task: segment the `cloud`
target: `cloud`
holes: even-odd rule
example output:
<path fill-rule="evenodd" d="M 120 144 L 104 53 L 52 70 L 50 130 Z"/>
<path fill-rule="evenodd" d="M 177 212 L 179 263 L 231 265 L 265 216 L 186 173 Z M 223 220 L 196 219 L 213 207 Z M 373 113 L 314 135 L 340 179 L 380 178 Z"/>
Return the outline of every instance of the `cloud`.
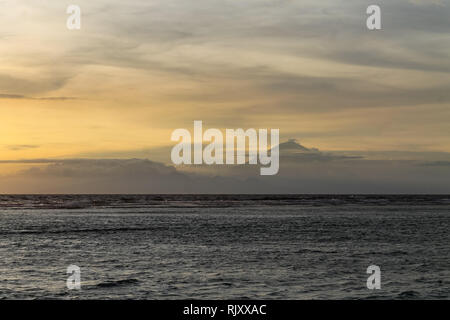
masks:
<path fill-rule="evenodd" d="M 142 175 L 146 176 L 161 175 L 170 175 L 176 173 L 175 169 L 153 161 L 140 159 L 76 159 L 54 160 L 49 159 L 43 160 L 35 159 L 34 163 L 47 163 L 51 164 L 43 168 L 33 168 L 23 172 L 24 175 L 38 176 L 71 177 L 77 178 L 96 177 L 106 177 L 113 175 L 120 177 L 136 178 Z"/>
<path fill-rule="evenodd" d="M 414 4 L 421 5 L 434 5 L 443 6 L 445 5 L 443 1 L 444 0 L 410 0 L 408 1 Z"/>
<path fill-rule="evenodd" d="M 72 76 L 67 74 L 67 72 L 62 73 L 54 69 L 54 68 L 49 61 L 48 64 L 39 76 L 30 77 L 28 76 L 12 76 L 8 74 L 0 74 L 0 88 L 2 88 L 3 93 L 0 94 L 0 99 L 24 99 L 47 100 L 51 100 L 53 97 L 42 97 L 44 98 L 34 97 L 37 95 L 41 95 L 47 92 L 58 90 L 65 86 Z M 46 66 L 47 62 L 41 62 Z M 66 98 L 65 96 L 60 98 Z"/>
<path fill-rule="evenodd" d="M 233 192 L 239 181 L 233 178 L 223 177 L 212 177 L 182 172 L 170 166 L 144 159 L 67 159 L 63 160 L 45 159 L 32 159 L 26 160 L 1 161 L 1 163 L 32 164 L 40 164 L 14 174 L 3 176 L 0 182 L 0 192 L 5 193 L 132 193 L 196 193 L 221 192 Z"/>
<path fill-rule="evenodd" d="M 308 161 L 325 161 L 342 160 L 359 159 L 363 159 L 363 157 L 359 155 L 341 155 L 335 154 L 331 152 L 322 152 L 315 148 L 307 148 L 302 145 L 298 143 L 296 139 L 289 139 L 288 141 L 280 144 L 279 147 L 280 154 L 280 158 L 287 162 L 297 163 Z"/>
<path fill-rule="evenodd" d="M 58 162 L 58 160 L 46 159 L 19 159 L 17 160 L 0 160 L 0 164 L 46 164 Z"/>
<path fill-rule="evenodd" d="M 427 162 L 422 165 L 426 166 L 430 166 L 445 167 L 450 167 L 450 161 L 435 161 L 431 162 Z"/>
<path fill-rule="evenodd" d="M 323 152 L 315 148 L 307 148 L 292 139 L 280 145 L 280 173 L 274 176 L 259 176 L 259 166 L 240 165 L 232 166 L 196 166 L 176 167 L 145 159 L 47 159 L 5 160 L 0 163 L 30 164 L 32 166 L 15 174 L 5 175 L 0 180 L 0 192 L 5 193 L 256 193 L 406 193 L 450 193 L 450 172 L 448 168 L 449 161 L 424 166 L 421 160 L 376 160 L 366 159 L 359 156 L 336 154 L 332 152 Z"/>
<path fill-rule="evenodd" d="M 323 1 L 320 5 L 312 1 L 252 1 L 248 2 L 228 1 L 221 2 L 202 0 L 191 2 L 173 0 L 148 2 L 130 1 L 124 4 L 117 1 L 79 2 L 88 23 L 89 33 L 83 31 L 79 38 L 72 33 L 71 42 L 55 56 L 65 63 L 59 69 L 54 66 L 54 57 L 39 57 L 38 62 L 27 62 L 43 68 L 45 77 L 40 82 L 23 79 L 12 79 L 8 82 L 12 88 L 24 87 L 24 92 L 62 88 L 86 66 L 108 66 L 123 70 L 134 69 L 144 73 L 163 73 L 170 77 L 183 78 L 193 82 L 202 81 L 204 86 L 197 92 L 190 86 L 187 93 L 182 90 L 168 93 L 172 97 L 190 96 L 197 101 L 227 100 L 245 97 L 246 90 L 233 90 L 234 86 L 224 84 L 215 90 L 208 84 L 232 79 L 251 89 L 247 95 L 277 95 L 290 103 L 312 95 L 314 107 L 301 106 L 309 110 L 323 109 L 334 101 L 332 108 L 390 106 L 426 103 L 448 103 L 450 83 L 445 76 L 440 87 L 426 87 L 381 85 L 376 79 L 384 75 L 391 76 L 400 69 L 443 73 L 450 70 L 450 61 L 447 47 L 449 6 L 425 5 L 425 0 L 418 6 L 407 1 L 381 1 L 383 16 L 383 32 L 369 32 L 365 29 L 366 3 L 355 0 L 343 2 Z M 338 62 L 341 76 L 329 76 L 321 69 L 314 78 L 303 70 L 307 65 L 304 58 L 311 60 L 313 66 L 322 62 L 335 68 L 330 62 Z M 30 5 L 46 19 L 60 10 L 62 5 L 37 5 L 30 1 Z M 343 70 L 346 65 L 370 67 L 364 70 Z M 380 69 L 373 79 L 373 66 Z M 289 62 L 293 67 L 282 67 L 284 61 Z"/>
<path fill-rule="evenodd" d="M 22 150 L 31 149 L 39 148 L 41 146 L 37 145 L 9 145 L 8 144 L 7 149 L 14 151 L 18 151 Z"/>
<path fill-rule="evenodd" d="M 0 94 L 0 99 L 7 99 L 32 100 L 36 100 L 55 101 L 76 100 L 78 98 L 72 97 L 62 97 L 64 96 L 58 97 L 30 97 L 22 95 L 16 94 Z"/>
<path fill-rule="evenodd" d="M 0 99 L 25 99 L 26 97 L 22 95 L 10 94 L 0 94 Z"/>

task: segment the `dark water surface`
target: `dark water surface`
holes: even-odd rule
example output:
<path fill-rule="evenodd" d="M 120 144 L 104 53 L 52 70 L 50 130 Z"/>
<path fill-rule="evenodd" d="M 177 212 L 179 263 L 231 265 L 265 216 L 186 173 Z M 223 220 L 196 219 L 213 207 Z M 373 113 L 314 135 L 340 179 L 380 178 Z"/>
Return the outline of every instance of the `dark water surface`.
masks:
<path fill-rule="evenodd" d="M 450 299 L 450 196 L 268 196 L 166 195 L 142 196 L 116 195 L 12 196 L 2 195 L 0 201 L 0 299 L 41 299 L 46 298 L 69 299 L 178 299 L 183 298 L 206 299 L 340 299 L 345 298 Z M 81 268 L 82 290 L 70 292 L 66 287 L 66 268 L 73 263 Z M 366 288 L 367 267 L 373 264 L 381 267 L 382 289 L 373 291 Z"/>

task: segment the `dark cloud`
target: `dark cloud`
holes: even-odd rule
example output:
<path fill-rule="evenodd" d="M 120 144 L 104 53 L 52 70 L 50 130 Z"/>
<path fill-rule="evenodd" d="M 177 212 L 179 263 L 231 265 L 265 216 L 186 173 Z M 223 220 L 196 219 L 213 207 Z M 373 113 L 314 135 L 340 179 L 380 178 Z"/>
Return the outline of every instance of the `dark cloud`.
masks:
<path fill-rule="evenodd" d="M 0 99 L 30 99 L 43 100 L 52 99 L 52 97 L 47 98 L 47 97 L 42 98 L 34 97 L 38 95 L 42 95 L 48 92 L 60 89 L 65 86 L 72 76 L 67 74 L 67 72 L 61 72 L 52 68 L 50 60 L 46 69 L 43 75 L 30 79 L 12 76 L 7 74 L 0 74 L 0 87 L 3 92 L 0 96 Z"/>
<path fill-rule="evenodd" d="M 67 159 L 61 160 L 47 159 L 14 160 L 0 161 L 0 163 L 35 164 L 31 167 L 16 174 L 3 176 L 0 182 L 0 192 L 7 193 L 446 193 L 450 192 L 450 172 L 448 168 L 449 160 L 423 165 L 424 161 L 412 160 L 369 160 L 350 154 L 342 155 L 303 146 L 294 140 L 290 140 L 280 145 L 280 170 L 277 176 L 259 176 L 259 166 L 185 166 L 175 167 L 144 159 Z"/>
<path fill-rule="evenodd" d="M 308 161 L 325 161 L 342 160 L 357 159 L 361 159 L 364 157 L 357 155 L 341 155 L 335 154 L 331 152 L 323 152 L 315 148 L 307 148 L 302 145 L 298 143 L 296 139 L 291 139 L 286 142 L 280 144 L 279 147 L 280 155 L 280 159 L 287 162 L 294 163 L 298 163 Z"/>
<path fill-rule="evenodd" d="M 22 95 L 10 94 L 0 94 L 0 99 L 25 99 L 26 97 Z"/>
<path fill-rule="evenodd" d="M 37 145 L 9 145 L 8 144 L 7 149 L 14 151 L 18 151 L 22 150 L 31 149 L 39 148 L 41 146 Z"/>
<path fill-rule="evenodd" d="M 16 174 L 2 177 L 0 184 L 0 192 L 9 193 L 207 193 L 213 190 L 217 191 L 230 192 L 238 185 L 238 179 L 223 177 L 211 177 L 181 172 L 170 166 L 144 159 L 70 159 L 64 160 L 42 159 L 33 160 L 1 161 L 5 163 L 40 164 L 45 166 L 34 166 Z"/>
<path fill-rule="evenodd" d="M 450 161 L 432 161 L 434 162 L 429 162 L 422 164 L 425 166 L 429 166 L 446 167 L 450 167 Z"/>
<path fill-rule="evenodd" d="M 20 160 L 0 160 L 0 164 L 45 164 L 54 163 L 58 161 L 59 160 L 45 159 L 26 159 Z"/>
<path fill-rule="evenodd" d="M 73 97 L 31 97 L 22 95 L 14 94 L 0 94 L 0 99 L 17 99 L 22 100 L 20 99 L 29 100 L 38 100 L 53 101 L 57 101 L 74 100 L 78 98 Z"/>

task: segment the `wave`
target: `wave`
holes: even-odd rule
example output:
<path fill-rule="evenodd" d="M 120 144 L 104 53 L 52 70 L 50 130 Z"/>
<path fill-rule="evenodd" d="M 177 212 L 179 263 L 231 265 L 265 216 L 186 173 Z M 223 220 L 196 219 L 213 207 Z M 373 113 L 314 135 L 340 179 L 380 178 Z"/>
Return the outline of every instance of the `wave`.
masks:
<path fill-rule="evenodd" d="M 412 299 L 416 299 L 420 298 L 420 293 L 416 291 L 412 290 L 407 290 L 409 291 L 404 291 L 399 294 L 398 294 L 397 298 L 402 299 L 407 299 L 405 300 Z"/>
<path fill-rule="evenodd" d="M 19 234 L 20 235 L 46 234 L 79 233 L 103 233 L 116 232 L 147 231 L 154 230 L 154 228 L 146 227 L 117 227 L 115 228 L 107 228 L 103 229 L 99 228 L 81 229 L 73 229 L 51 230 L 26 230 L 12 231 L 0 232 L 1 235 Z"/>
<path fill-rule="evenodd" d="M 9 210 L 60 209 L 71 210 L 97 208 L 192 208 L 200 207 L 205 208 L 255 206 L 287 206 L 291 205 L 308 206 L 347 206 L 351 205 L 376 206 L 401 205 L 415 206 L 428 205 L 441 205 L 448 206 L 450 202 L 450 195 L 0 195 L 0 210 Z"/>
<path fill-rule="evenodd" d="M 121 280 L 111 281 L 102 282 L 96 285 L 96 287 L 108 288 L 120 286 L 133 285 L 139 283 L 139 280 L 133 278 L 131 279 L 125 279 Z"/>
<path fill-rule="evenodd" d="M 85 289 L 106 288 L 120 287 L 125 286 L 136 285 L 140 282 L 139 280 L 134 278 L 129 278 L 131 279 L 110 280 L 96 283 L 88 284 L 83 284 L 83 288 Z"/>

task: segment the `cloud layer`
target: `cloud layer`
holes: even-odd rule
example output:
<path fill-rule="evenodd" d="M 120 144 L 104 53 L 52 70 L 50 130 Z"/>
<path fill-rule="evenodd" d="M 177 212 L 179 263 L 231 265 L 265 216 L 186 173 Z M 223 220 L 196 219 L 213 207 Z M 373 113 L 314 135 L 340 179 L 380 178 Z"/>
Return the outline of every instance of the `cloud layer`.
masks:
<path fill-rule="evenodd" d="M 144 159 L 67 159 L 63 160 L 43 159 L 1 161 L 0 165 L 10 163 L 34 164 L 27 169 L 12 175 L 3 176 L 0 181 L 0 193 L 6 193 L 135 193 L 283 193 L 330 193 L 334 194 L 353 193 L 357 194 L 374 193 L 380 194 L 393 193 L 450 193 L 450 169 L 447 161 L 436 162 L 413 160 L 371 160 L 358 156 L 324 153 L 316 149 L 303 147 L 295 141 L 291 140 L 280 145 L 280 173 L 275 176 L 259 176 L 259 167 L 246 165 L 240 166 L 202 166 L 174 167 Z"/>

